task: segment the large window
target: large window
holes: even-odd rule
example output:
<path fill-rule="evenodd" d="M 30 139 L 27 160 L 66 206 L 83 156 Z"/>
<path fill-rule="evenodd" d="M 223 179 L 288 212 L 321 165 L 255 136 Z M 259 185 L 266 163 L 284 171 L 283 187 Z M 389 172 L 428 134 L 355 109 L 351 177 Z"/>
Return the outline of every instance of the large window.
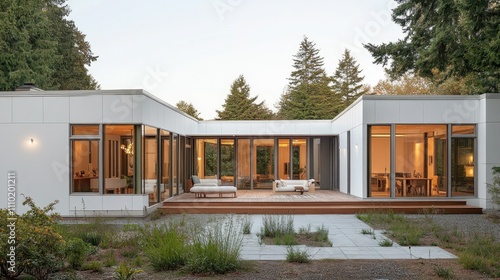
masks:
<path fill-rule="evenodd" d="M 71 171 L 72 177 L 71 192 L 99 192 L 99 146 L 100 140 L 99 125 L 71 125 Z"/>
<path fill-rule="evenodd" d="M 307 174 L 306 146 L 306 139 L 293 139 L 292 142 L 292 179 L 308 179 L 306 175 Z"/>
<path fill-rule="evenodd" d="M 369 196 L 374 197 L 390 197 L 390 149 L 391 145 L 390 140 L 390 126 L 371 126 L 369 129 L 369 175 Z"/>
<path fill-rule="evenodd" d="M 453 196 L 475 196 L 475 149 L 475 126 L 471 125 L 453 125 L 452 128 L 451 153 L 451 190 Z"/>
<path fill-rule="evenodd" d="M 286 138 L 288 139 L 278 139 L 278 179 L 289 179 L 293 176 L 291 176 L 290 145 L 290 139 Z"/>
<path fill-rule="evenodd" d="M 394 125 L 395 134 L 391 135 L 391 125 L 369 126 L 369 196 L 376 197 L 388 197 L 392 195 L 399 197 L 415 197 L 448 196 L 448 187 L 447 174 L 448 170 L 447 149 L 447 125 Z M 394 151 L 395 164 L 391 165 L 391 155 Z"/>
<path fill-rule="evenodd" d="M 134 178 L 136 177 L 135 168 L 137 164 L 136 160 L 137 148 L 135 145 L 140 142 L 134 141 L 134 125 L 104 125 L 104 192 L 104 193 L 113 194 L 140 193 L 140 189 L 134 191 Z"/>

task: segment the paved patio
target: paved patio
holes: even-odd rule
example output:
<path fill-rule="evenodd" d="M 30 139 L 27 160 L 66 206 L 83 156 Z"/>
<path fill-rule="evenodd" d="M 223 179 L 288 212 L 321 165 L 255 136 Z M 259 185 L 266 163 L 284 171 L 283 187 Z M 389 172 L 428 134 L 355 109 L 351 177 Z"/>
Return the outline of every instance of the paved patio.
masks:
<path fill-rule="evenodd" d="M 306 227 L 310 224 L 313 231 L 316 227 L 324 225 L 329 231 L 329 239 L 333 242 L 333 247 L 306 247 L 302 245 L 297 246 L 302 249 L 307 249 L 311 259 L 420 259 L 452 259 L 457 257 L 439 247 L 431 246 L 413 246 L 411 248 L 394 243 L 392 247 L 380 247 L 379 242 L 387 238 L 378 230 L 374 230 L 375 236 L 375 240 L 371 234 L 362 234 L 361 231 L 371 229 L 371 227 L 358 219 L 353 215 L 293 215 L 294 219 L 294 226 L 297 232 L 300 227 Z M 287 252 L 286 246 L 268 245 L 260 245 L 259 240 L 256 234 L 259 233 L 262 225 L 262 215 L 251 215 L 253 223 L 251 234 L 244 235 L 242 251 L 241 253 L 242 259 L 249 260 L 285 260 Z"/>

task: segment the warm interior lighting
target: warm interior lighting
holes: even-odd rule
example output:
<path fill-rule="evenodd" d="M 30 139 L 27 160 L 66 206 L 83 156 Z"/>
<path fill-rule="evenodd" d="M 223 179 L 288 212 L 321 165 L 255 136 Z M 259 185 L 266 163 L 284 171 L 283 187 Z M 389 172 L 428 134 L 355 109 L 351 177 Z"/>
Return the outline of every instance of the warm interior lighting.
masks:
<path fill-rule="evenodd" d="M 133 137 L 133 133 L 131 129 L 131 136 L 130 143 L 126 144 L 128 145 L 123 144 L 120 146 L 121 150 L 122 150 L 128 155 L 133 155 L 134 153 Z"/>
<path fill-rule="evenodd" d="M 474 177 L 474 166 L 465 166 L 466 177 Z"/>

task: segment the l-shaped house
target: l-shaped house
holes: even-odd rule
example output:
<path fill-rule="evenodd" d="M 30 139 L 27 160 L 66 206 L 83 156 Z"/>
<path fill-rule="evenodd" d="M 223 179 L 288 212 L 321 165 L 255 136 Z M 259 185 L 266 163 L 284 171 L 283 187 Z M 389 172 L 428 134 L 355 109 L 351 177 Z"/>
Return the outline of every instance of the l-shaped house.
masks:
<path fill-rule="evenodd" d="M 274 179 L 315 179 L 318 189 L 334 190 L 365 199 L 398 200 L 433 199 L 466 200 L 468 204 L 492 209 L 486 186 L 492 182 L 492 167 L 500 165 L 500 94 L 487 94 L 468 96 L 386 96 L 366 95 L 361 97 L 333 120 L 212 121 L 198 121 L 158 98 L 142 90 L 100 90 L 96 91 L 24 91 L 0 92 L 0 193 L 0 208 L 14 208 L 21 213 L 27 209 L 22 203 L 24 196 L 32 197 L 40 207 L 57 200 L 56 211 L 63 216 L 106 215 L 121 216 L 143 216 L 167 199 L 189 191 L 191 175 L 219 179 L 223 185 L 235 186 L 239 190 L 271 189 Z"/>

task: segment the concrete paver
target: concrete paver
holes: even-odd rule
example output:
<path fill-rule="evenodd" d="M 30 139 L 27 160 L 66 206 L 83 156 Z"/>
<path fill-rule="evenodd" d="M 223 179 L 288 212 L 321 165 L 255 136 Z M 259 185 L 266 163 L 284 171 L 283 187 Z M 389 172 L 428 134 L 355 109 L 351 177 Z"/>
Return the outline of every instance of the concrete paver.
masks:
<path fill-rule="evenodd" d="M 310 227 L 311 231 L 315 231 L 317 227 L 325 226 L 329 231 L 329 239 L 333 242 L 333 247 L 306 247 L 302 245 L 298 245 L 299 250 L 307 250 L 311 259 L 416 259 L 420 258 L 425 259 L 446 259 L 457 258 L 454 255 L 439 247 L 423 246 L 422 247 L 416 246 L 408 247 L 393 243 L 393 247 L 380 247 L 379 242 L 388 238 L 379 230 L 373 230 L 370 226 L 356 218 L 355 215 L 292 215 L 294 220 L 294 225 L 296 232 L 302 227 Z M 244 235 L 241 253 L 242 259 L 249 260 L 285 260 L 287 252 L 286 246 L 269 245 L 259 244 L 259 239 L 257 236 L 262 226 L 262 219 L 263 215 L 251 215 L 252 223 L 251 235 Z M 373 231 L 374 235 L 368 234 L 361 234 L 363 229 Z"/>

